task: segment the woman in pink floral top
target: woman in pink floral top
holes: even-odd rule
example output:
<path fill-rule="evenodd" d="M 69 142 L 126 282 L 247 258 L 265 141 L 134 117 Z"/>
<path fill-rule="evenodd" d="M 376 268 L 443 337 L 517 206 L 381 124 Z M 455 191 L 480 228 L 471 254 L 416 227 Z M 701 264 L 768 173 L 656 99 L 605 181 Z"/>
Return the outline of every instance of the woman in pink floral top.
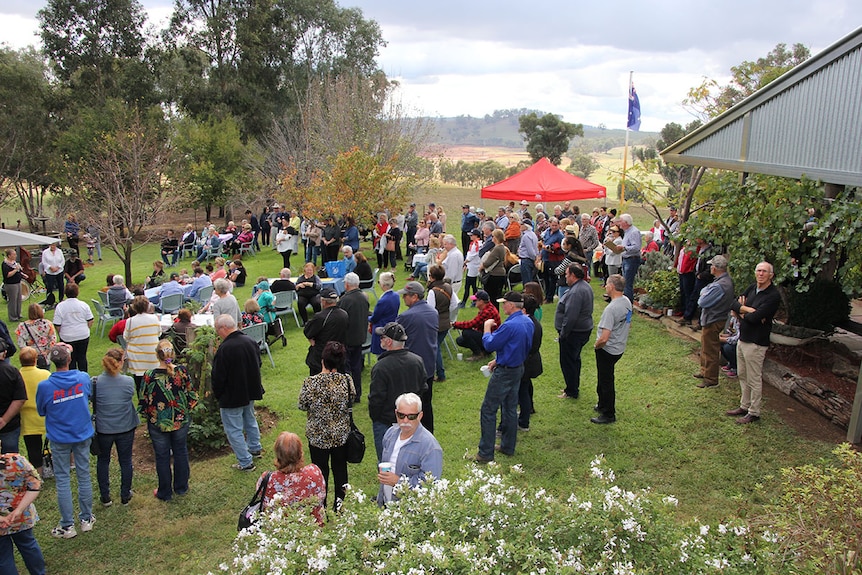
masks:
<path fill-rule="evenodd" d="M 282 431 L 276 440 L 274 448 L 276 471 L 271 472 L 263 500 L 263 509 L 270 508 L 276 501 L 276 496 L 281 505 L 291 506 L 303 504 L 311 506 L 311 512 L 319 524 L 323 525 L 324 502 L 326 495 L 325 481 L 319 468 L 313 464 L 305 465 L 302 442 L 296 434 Z M 265 477 L 265 472 L 258 481 L 258 488 Z"/>
<path fill-rule="evenodd" d="M 174 364 L 175 358 L 173 346 L 169 340 L 160 340 L 156 347 L 156 353 L 160 366 L 144 373 L 138 411 L 146 420 L 149 434 L 153 445 L 159 486 L 154 492 L 154 497 L 168 502 L 174 493 L 184 495 L 189 488 L 190 467 L 187 440 L 192 411 L 198 403 L 198 397 L 192 386 L 191 378 L 184 366 Z M 173 454 L 173 477 L 171 470 L 171 458 Z"/>
<path fill-rule="evenodd" d="M 44 311 L 41 305 L 34 303 L 29 306 L 28 311 L 28 320 L 20 323 L 16 329 L 17 343 L 19 349 L 28 346 L 37 349 L 38 353 L 47 359 L 47 355 L 50 350 L 57 341 L 55 328 L 53 324 L 44 318 Z"/>

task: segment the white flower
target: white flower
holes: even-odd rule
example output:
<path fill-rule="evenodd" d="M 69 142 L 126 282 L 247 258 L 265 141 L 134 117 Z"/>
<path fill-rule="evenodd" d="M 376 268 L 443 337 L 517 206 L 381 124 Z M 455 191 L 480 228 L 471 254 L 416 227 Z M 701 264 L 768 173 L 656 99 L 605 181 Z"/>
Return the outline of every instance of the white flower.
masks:
<path fill-rule="evenodd" d="M 701 536 L 706 536 L 709 532 L 710 528 L 709 525 L 701 525 L 700 528 L 700 532 Z"/>

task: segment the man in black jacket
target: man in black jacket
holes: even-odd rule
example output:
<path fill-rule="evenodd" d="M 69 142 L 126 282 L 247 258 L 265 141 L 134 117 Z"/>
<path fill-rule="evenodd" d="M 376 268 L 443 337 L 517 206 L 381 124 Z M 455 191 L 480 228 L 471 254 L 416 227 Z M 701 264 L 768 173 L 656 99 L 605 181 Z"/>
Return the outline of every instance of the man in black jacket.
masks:
<path fill-rule="evenodd" d="M 742 394 L 740 407 L 726 412 L 727 416 L 739 416 L 735 423 L 746 424 L 760 420 L 762 388 L 762 367 L 769 344 L 772 322 L 780 303 L 780 295 L 772 280 L 775 271 L 771 263 L 761 262 L 756 265 L 755 280 L 737 300 L 731 304 L 731 309 L 740 316 L 740 335 L 737 346 L 738 376 Z"/>
<path fill-rule="evenodd" d="M 344 342 L 347 348 L 347 366 L 352 377 L 356 393 L 355 402 L 359 402 L 361 398 L 362 383 L 361 382 L 363 366 L 362 348 L 368 338 L 368 327 L 369 303 L 367 295 L 359 289 L 359 277 L 354 271 L 346 274 L 344 279 L 345 289 L 337 306 L 348 314 L 349 320 Z"/>
<path fill-rule="evenodd" d="M 381 336 L 380 344 L 384 351 L 372 368 L 368 400 L 369 415 L 372 421 L 374 437 L 378 460 L 382 457 L 383 439 L 386 432 L 396 421 L 392 407 L 400 395 L 411 392 L 420 395 L 427 390 L 425 365 L 421 357 L 405 349 L 407 335 L 403 326 L 395 322 L 390 322 L 384 326 L 376 328 L 377 335 Z"/>
<path fill-rule="evenodd" d="M 262 386 L 260 369 L 261 365 L 260 351 L 256 342 L 251 338 L 238 330 L 235 319 L 230 314 L 222 314 L 215 318 L 215 330 L 222 341 L 213 359 L 212 368 L 212 382 L 213 392 L 219 403 L 221 417 L 225 433 L 238 461 L 232 468 L 244 471 L 252 471 L 256 468 L 252 458 L 262 456 L 259 427 L 255 416 L 254 401 L 262 399 L 264 391 Z"/>
<path fill-rule="evenodd" d="M 337 307 L 338 301 L 338 294 L 332 288 L 324 288 L 321 292 L 321 311 L 315 314 L 306 324 L 304 328 L 304 334 L 310 344 L 306 358 L 306 364 L 309 368 L 309 375 L 313 376 L 322 372 L 322 353 L 327 341 L 337 341 L 346 345 L 346 339 L 349 326 L 349 316 L 344 310 Z"/>

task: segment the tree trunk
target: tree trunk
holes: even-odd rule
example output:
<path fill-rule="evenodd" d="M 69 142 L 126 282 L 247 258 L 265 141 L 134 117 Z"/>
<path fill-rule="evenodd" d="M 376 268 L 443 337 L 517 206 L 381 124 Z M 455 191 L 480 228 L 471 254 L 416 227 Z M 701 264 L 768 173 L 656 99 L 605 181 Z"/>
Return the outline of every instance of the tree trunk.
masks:
<path fill-rule="evenodd" d="M 839 249 L 832 253 L 828 261 L 824 262 L 822 269 L 818 274 L 818 278 L 830 281 L 836 281 L 835 275 L 840 263 L 839 259 L 842 250 Z M 824 183 L 824 197 L 827 199 L 834 199 L 843 191 L 846 186 L 828 183 Z M 833 237 L 836 230 L 834 225 L 829 231 L 828 237 Z"/>

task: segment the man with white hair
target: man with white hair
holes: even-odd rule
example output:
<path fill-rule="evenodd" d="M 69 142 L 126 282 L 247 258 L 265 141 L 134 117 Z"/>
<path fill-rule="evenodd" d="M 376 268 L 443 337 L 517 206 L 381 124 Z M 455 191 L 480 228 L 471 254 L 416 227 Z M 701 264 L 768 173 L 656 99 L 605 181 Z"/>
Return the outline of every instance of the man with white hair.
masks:
<path fill-rule="evenodd" d="M 622 273 L 625 280 L 625 284 L 624 295 L 633 303 L 634 294 L 633 289 L 636 275 L 641 262 L 641 249 L 642 243 L 641 232 L 634 226 L 632 216 L 629 214 L 625 213 L 619 216 L 620 223 L 620 227 L 623 232 Z"/>
<path fill-rule="evenodd" d="M 412 488 L 417 486 L 426 479 L 435 480 L 442 476 L 442 449 L 432 434 L 422 425 L 423 409 L 421 398 L 414 393 L 406 393 L 399 396 L 395 403 L 395 413 L 397 425 L 393 425 L 384 435 L 382 462 L 389 462 L 393 465 L 391 471 L 379 471 L 377 476 L 380 484 L 377 500 L 380 506 L 392 500 L 392 488 L 400 482 L 404 482 Z"/>
<path fill-rule="evenodd" d="M 355 270 L 357 263 L 354 257 L 353 250 L 351 246 L 346 245 L 342 247 L 343 258 L 345 263 L 345 273 L 353 272 Z"/>
<path fill-rule="evenodd" d="M 360 402 L 362 396 L 361 387 L 361 381 L 363 365 L 362 354 L 362 348 L 366 341 L 368 334 L 368 325 L 369 303 L 367 294 L 359 289 L 359 276 L 351 271 L 344 276 L 345 291 L 341 296 L 338 303 L 338 307 L 344 310 L 348 316 L 348 324 L 345 336 L 345 344 L 347 348 L 347 366 L 352 376 L 355 389 L 355 403 Z"/>
<path fill-rule="evenodd" d="M 294 283 L 291 279 L 291 272 L 290 268 L 282 268 L 279 274 L 279 278 L 271 283 L 270 289 L 273 293 L 285 291 L 295 291 L 296 287 Z"/>
<path fill-rule="evenodd" d="M 428 215 L 429 227 L 430 234 L 435 235 L 435 234 L 439 235 L 444 232 L 442 224 L 439 220 L 436 212 L 431 211 Z"/>
<path fill-rule="evenodd" d="M 539 254 L 538 243 L 538 238 L 528 220 L 521 221 L 521 236 L 517 252 L 520 263 L 520 274 L 522 279 L 522 283 L 526 285 L 527 283 L 532 282 L 536 272 L 535 265 L 535 261 Z"/>
<path fill-rule="evenodd" d="M 212 363 L 212 390 L 219 404 L 221 418 L 226 436 L 237 458 L 237 463 L 231 467 L 241 471 L 252 471 L 256 468 L 252 457 L 262 457 L 260 433 L 254 410 L 254 401 L 262 399 L 264 392 L 261 381 L 261 362 L 260 351 L 256 342 L 236 328 L 238 324 L 229 313 L 216 316 L 214 323 L 215 330 L 222 341 L 217 350 Z"/>
<path fill-rule="evenodd" d="M 452 288 L 453 292 L 457 294 L 460 290 L 463 278 L 464 264 L 464 258 L 463 254 L 457 247 L 456 240 L 453 235 L 448 234 L 443 237 L 442 245 L 445 255 L 440 263 L 444 267 L 445 273 L 445 277 L 451 279 Z"/>

